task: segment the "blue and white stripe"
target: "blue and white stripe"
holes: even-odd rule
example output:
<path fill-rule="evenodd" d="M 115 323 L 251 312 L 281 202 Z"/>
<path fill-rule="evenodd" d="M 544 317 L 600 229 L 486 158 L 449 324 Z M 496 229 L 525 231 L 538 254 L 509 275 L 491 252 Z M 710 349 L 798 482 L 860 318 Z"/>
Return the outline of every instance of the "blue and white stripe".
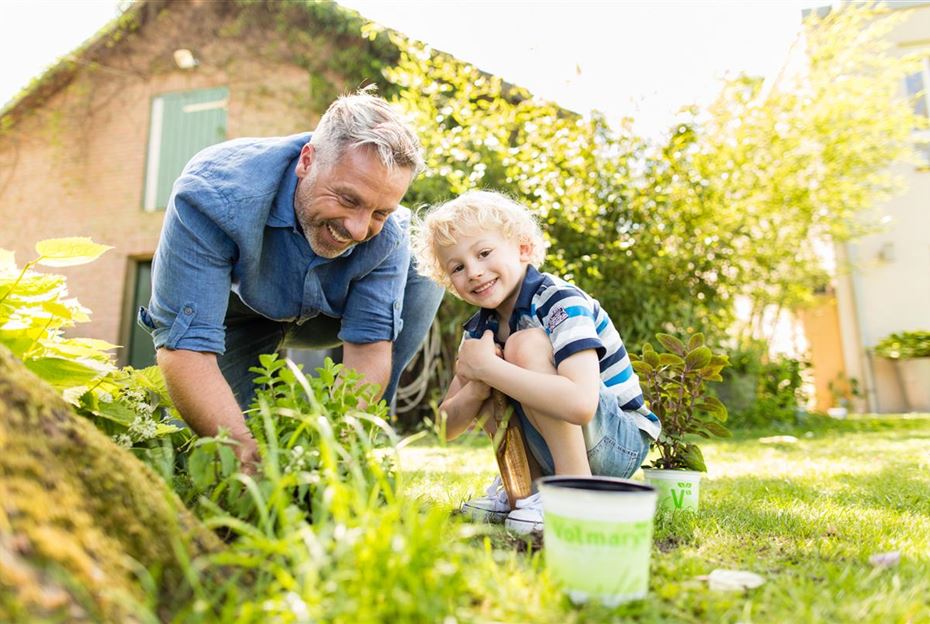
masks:
<path fill-rule="evenodd" d="M 607 390 L 618 397 L 618 403 L 623 411 L 634 413 L 639 427 L 654 439 L 658 438 L 661 428 L 658 418 L 646 407 L 639 381 L 621 338 L 607 313 L 596 300 L 577 287 L 551 274 L 541 273 L 530 265 L 522 285 L 510 322 L 512 332 L 529 328 L 542 328 L 551 339 L 556 366 L 575 353 L 589 349 L 595 349 L 599 359 L 601 379 Z M 482 310 L 466 323 L 466 332 L 478 338 L 494 317 L 490 310 Z"/>

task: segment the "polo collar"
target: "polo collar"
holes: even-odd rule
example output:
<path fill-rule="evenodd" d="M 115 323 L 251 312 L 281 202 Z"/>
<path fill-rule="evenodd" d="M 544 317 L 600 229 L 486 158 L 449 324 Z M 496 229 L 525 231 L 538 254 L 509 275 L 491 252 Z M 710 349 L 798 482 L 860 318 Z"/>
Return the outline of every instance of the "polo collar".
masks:
<path fill-rule="evenodd" d="M 545 277 L 532 265 L 528 265 L 527 270 L 521 285 L 521 289 L 516 300 L 511 317 L 512 321 L 516 316 L 518 311 L 524 311 L 528 314 L 532 313 L 532 307 L 533 299 Z"/>
<path fill-rule="evenodd" d="M 480 308 L 473 316 L 468 319 L 464 325 L 464 329 L 470 334 L 479 336 L 483 334 L 485 330 L 490 329 L 495 332 L 496 337 L 497 317 L 496 312 L 492 309 L 484 308 Z"/>
<path fill-rule="evenodd" d="M 298 181 L 296 170 L 299 156 L 288 165 L 282 178 L 272 204 L 270 214 L 265 224 L 272 227 L 288 227 L 293 228 L 295 232 L 302 234 L 297 225 L 294 205 L 296 189 Z"/>

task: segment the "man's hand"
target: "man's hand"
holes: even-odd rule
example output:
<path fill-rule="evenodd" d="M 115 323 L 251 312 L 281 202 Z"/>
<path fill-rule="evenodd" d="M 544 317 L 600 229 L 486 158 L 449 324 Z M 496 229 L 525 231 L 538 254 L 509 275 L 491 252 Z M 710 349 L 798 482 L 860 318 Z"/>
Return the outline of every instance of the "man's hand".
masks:
<path fill-rule="evenodd" d="M 236 439 L 237 444 L 234 448 L 235 453 L 240 463 L 240 471 L 245 474 L 252 476 L 257 474 L 260 463 L 260 457 L 256 440 L 249 434 L 245 439 Z"/>
<path fill-rule="evenodd" d="M 480 339 L 468 339 L 463 342 L 459 350 L 456 366 L 456 373 L 467 380 L 483 382 L 483 371 L 498 355 L 500 349 L 495 344 L 492 330 L 486 330 Z"/>

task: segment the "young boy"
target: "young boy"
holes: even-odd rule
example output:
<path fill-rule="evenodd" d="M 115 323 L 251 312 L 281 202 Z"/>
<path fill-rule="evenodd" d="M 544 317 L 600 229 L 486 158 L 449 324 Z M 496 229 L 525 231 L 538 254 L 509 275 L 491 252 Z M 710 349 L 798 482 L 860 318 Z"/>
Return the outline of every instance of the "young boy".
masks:
<path fill-rule="evenodd" d="M 640 386 L 618 332 L 598 302 L 573 285 L 534 268 L 544 257 L 545 241 L 529 210 L 497 192 L 471 191 L 432 210 L 422 221 L 413 238 L 420 272 L 450 288 L 459 298 L 481 308 L 465 325 L 465 334 L 458 353 L 455 376 L 439 409 L 446 414 L 447 439 L 453 439 L 466 430 L 489 405 L 491 389 L 497 389 L 510 398 L 521 421 L 527 445 L 545 475 L 598 475 L 629 478 L 641 464 L 661 428 L 658 418 L 645 406 Z M 511 510 L 505 494 L 492 485 L 487 496 L 464 504 L 463 511 L 497 520 L 506 517 L 506 526 L 514 532 L 542 531 L 542 510 L 538 493 L 517 502 L 517 509 Z"/>

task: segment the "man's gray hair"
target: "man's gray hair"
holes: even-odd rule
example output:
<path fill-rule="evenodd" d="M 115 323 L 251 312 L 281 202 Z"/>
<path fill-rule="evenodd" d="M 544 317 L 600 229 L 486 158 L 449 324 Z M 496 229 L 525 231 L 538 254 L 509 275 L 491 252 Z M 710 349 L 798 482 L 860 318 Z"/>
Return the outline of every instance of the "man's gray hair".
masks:
<path fill-rule="evenodd" d="M 370 87 L 361 90 L 354 94 L 341 96 L 327 109 L 313 133 L 310 142 L 325 164 L 332 165 L 349 149 L 368 145 L 376 150 L 382 164 L 391 171 L 396 167 L 411 169 L 414 176 L 423 169 L 424 165 L 420 143 L 416 135 L 386 100 L 373 94 L 374 89 Z"/>

